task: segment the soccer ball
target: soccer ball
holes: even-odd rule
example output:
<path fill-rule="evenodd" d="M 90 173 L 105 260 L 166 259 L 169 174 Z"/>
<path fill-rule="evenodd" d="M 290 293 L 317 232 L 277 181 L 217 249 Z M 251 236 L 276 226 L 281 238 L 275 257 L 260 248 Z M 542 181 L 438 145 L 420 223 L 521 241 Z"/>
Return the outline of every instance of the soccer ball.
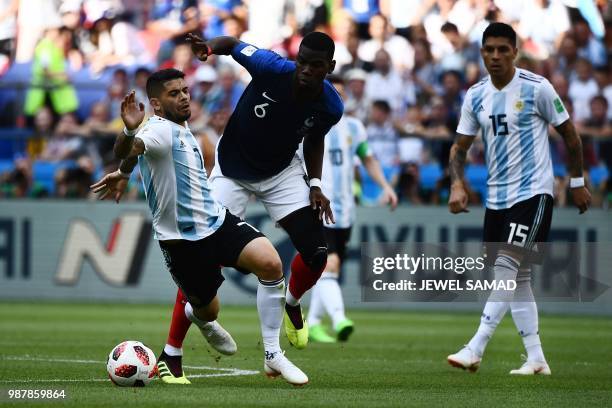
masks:
<path fill-rule="evenodd" d="M 147 385 L 157 373 L 156 364 L 156 358 L 153 352 L 141 342 L 137 341 L 125 341 L 114 347 L 110 353 L 107 360 L 107 369 L 110 380 L 116 385 L 130 387 L 128 386 L 138 387 Z"/>

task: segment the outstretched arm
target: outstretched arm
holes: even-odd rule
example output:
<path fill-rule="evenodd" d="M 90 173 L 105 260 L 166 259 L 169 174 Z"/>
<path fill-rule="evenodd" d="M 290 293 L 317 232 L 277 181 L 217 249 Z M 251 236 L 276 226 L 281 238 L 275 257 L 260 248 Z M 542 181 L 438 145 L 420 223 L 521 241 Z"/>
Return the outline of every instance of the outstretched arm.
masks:
<path fill-rule="evenodd" d="M 319 209 L 319 219 L 323 219 L 324 215 L 326 223 L 335 223 L 334 217 L 330 206 L 330 202 L 323 193 L 320 187 L 324 152 L 324 137 L 319 135 L 310 135 L 304 138 L 303 146 L 304 158 L 308 177 L 311 180 L 310 187 L 310 201 L 313 209 Z M 317 179 L 319 181 L 311 181 Z"/>
<path fill-rule="evenodd" d="M 368 174 L 383 190 L 382 202 L 390 204 L 391 210 L 393 210 L 397 207 L 398 199 L 396 194 L 393 188 L 387 181 L 378 160 L 371 155 L 367 155 L 361 159 L 364 166 Z"/>
<path fill-rule="evenodd" d="M 473 141 L 473 136 L 458 134 L 455 142 L 451 148 L 449 162 L 449 168 L 451 180 L 451 191 L 449 199 L 449 210 L 453 213 L 467 212 L 468 197 L 467 192 L 465 187 L 464 172 L 467 157 L 467 153 Z"/>
<path fill-rule="evenodd" d="M 588 210 L 591 202 L 591 197 L 590 193 L 584 184 L 583 171 L 583 153 L 581 140 L 572 122 L 569 119 L 564 122 L 555 128 L 562 136 L 568 151 L 569 160 L 570 182 L 570 189 L 574 203 L 578 207 L 581 214 Z"/>

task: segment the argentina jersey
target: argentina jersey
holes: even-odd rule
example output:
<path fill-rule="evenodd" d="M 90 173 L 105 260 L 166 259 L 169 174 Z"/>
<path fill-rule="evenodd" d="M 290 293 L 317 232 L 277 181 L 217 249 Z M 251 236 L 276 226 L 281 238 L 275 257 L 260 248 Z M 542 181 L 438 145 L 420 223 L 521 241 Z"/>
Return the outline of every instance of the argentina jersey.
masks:
<path fill-rule="evenodd" d="M 514 78 L 501 90 L 496 89 L 488 77 L 471 87 L 468 91 L 464 100 L 457 133 L 474 137 L 481 130 L 485 151 L 485 156 L 488 172 L 487 183 L 488 187 L 487 208 L 496 210 L 510 208 L 516 203 L 526 200 L 537 194 L 546 194 L 553 195 L 553 174 L 548 139 L 548 125 L 557 126 L 568 120 L 569 116 L 557 94 L 547 79 L 517 67 Z"/>
<path fill-rule="evenodd" d="M 330 131 L 325 138 L 325 149 L 322 174 L 322 192 L 329 198 L 331 207 L 336 223 L 325 225 L 329 228 L 350 228 L 355 221 L 355 207 L 353 191 L 355 158 L 358 149 L 367 139 L 366 131 L 362 123 L 356 118 L 344 116 Z"/>
<path fill-rule="evenodd" d="M 328 81 L 324 82 L 323 91 L 316 101 L 298 103 L 293 96 L 293 78 L 296 68 L 295 63 L 286 59 L 271 51 L 257 48 L 245 43 L 241 43 L 232 50 L 231 56 L 249 71 L 252 77 L 229 120 L 217 147 L 218 163 L 224 176 L 247 181 L 260 181 L 278 174 L 290 164 L 303 137 L 312 135 L 323 137 L 340 118 L 343 112 L 343 105 L 340 97 L 334 88 Z"/>
<path fill-rule="evenodd" d="M 152 116 L 136 135 L 144 142 L 146 152 L 138 157 L 147 202 L 152 214 L 155 238 L 159 240 L 181 239 L 195 241 L 210 235 L 220 227 L 225 217 L 225 210 L 212 198 L 203 161 L 203 157 L 199 145 L 189 129 L 158 116 Z"/>

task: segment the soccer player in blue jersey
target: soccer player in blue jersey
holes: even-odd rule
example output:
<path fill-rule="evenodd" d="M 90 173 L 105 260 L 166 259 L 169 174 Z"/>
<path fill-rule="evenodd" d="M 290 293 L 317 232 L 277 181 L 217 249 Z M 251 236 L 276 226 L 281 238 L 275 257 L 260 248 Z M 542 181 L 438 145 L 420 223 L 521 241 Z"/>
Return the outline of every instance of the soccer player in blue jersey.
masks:
<path fill-rule="evenodd" d="M 581 141 L 557 93 L 546 78 L 513 66 L 517 55 L 516 34 L 510 26 L 502 23 L 491 23 L 483 33 L 481 55 L 489 75 L 469 89 L 464 100 L 456 138 L 450 154 L 451 193 L 449 200 L 450 211 L 455 214 L 467 211 L 468 199 L 464 181 L 464 169 L 467 152 L 480 129 L 485 147 L 485 156 L 488 169 L 488 193 L 484 223 L 484 240 L 488 259 L 493 265 L 495 281 L 516 281 L 515 291 L 493 290 L 484 308 L 479 328 L 467 345 L 458 352 L 448 356 L 448 362 L 455 367 L 477 371 L 486 346 L 504 315 L 509 308 L 527 353 L 527 360 L 521 367 L 509 373 L 517 375 L 551 374 L 542 349 L 539 334 L 537 308 L 530 285 L 531 275 L 530 265 L 539 259 L 537 243 L 547 241 L 552 216 L 553 196 L 553 173 L 548 140 L 548 125 L 552 125 L 562 136 L 567 146 L 571 179 L 570 186 L 574 203 L 583 214 L 590 205 L 591 196 L 584 184 Z"/>
<path fill-rule="evenodd" d="M 264 205 L 273 220 L 287 232 L 298 252 L 291 265 L 291 275 L 286 293 L 285 318 L 285 330 L 290 343 L 298 349 L 306 347 L 308 339 L 308 329 L 301 312 L 300 299 L 318 280 L 325 267 L 328 253 L 323 228 L 323 220 L 333 223 L 334 219 L 328 200 L 321 190 L 321 180 L 325 135 L 341 118 L 343 111 L 342 100 L 333 87 L 325 78 L 335 68 L 333 40 L 324 33 L 314 32 L 305 36 L 301 43 L 296 62 L 290 61 L 269 50 L 261 49 L 231 37 L 219 37 L 204 41 L 197 36 L 189 35 L 194 54 L 203 62 L 212 54 L 230 55 L 251 73 L 252 79 L 240 99 L 217 146 L 215 165 L 210 176 L 213 197 L 235 214 L 243 219 L 250 194 L 255 195 Z M 184 317 L 182 295 L 179 290 L 176 300 L 167 343 L 160 358 L 174 367 L 172 373 L 175 377 L 184 375 L 181 369 L 182 344 L 190 324 Z M 304 163 L 297 154 L 297 147 L 303 141 Z M 175 381 L 169 375 L 167 381 Z"/>
<path fill-rule="evenodd" d="M 350 238 L 352 226 L 355 220 L 355 204 L 353 190 L 354 173 L 358 157 L 369 175 L 383 190 L 381 201 L 390 205 L 391 209 L 395 209 L 398 200 L 395 192 L 386 180 L 379 163 L 368 146 L 366 130 L 360 120 L 346 113 L 326 136 L 322 181 L 324 194 L 330 198 L 330 203 L 336 223 L 323 226 L 328 247 L 327 265 L 321 277 L 312 290 L 307 320 L 310 340 L 318 342 L 331 343 L 337 340 L 345 342 L 354 330 L 354 322 L 346 317 L 342 293 L 338 281 L 340 271 L 346 255 L 347 245 Z M 344 84 L 341 78 L 332 75 L 329 79 L 344 100 Z M 335 338 L 326 333 L 321 321 L 326 313 L 331 319 Z"/>
<path fill-rule="evenodd" d="M 280 347 L 279 336 L 282 323 L 285 287 L 280 258 L 273 246 L 259 231 L 234 215 L 213 198 L 200 147 L 187 125 L 190 114 L 190 95 L 182 72 L 172 69 L 157 71 L 148 78 L 146 86 L 147 94 L 155 114 L 141 127 L 145 115 L 143 103 L 137 103 L 133 91 L 123 99 L 120 114 L 125 125 L 124 132 L 117 138 L 114 148 L 115 155 L 123 160 L 118 171 L 111 173 L 92 186 L 94 192 L 101 193 L 101 199 L 110 196 L 119 201 L 134 167 L 139 163 L 148 204 L 152 214 L 154 231 L 171 275 L 188 301 L 184 307 L 184 315 L 198 327 L 209 344 L 222 354 L 231 355 L 237 351 L 236 344 L 228 332 L 216 321 L 219 310 L 218 289 L 224 280 L 220 265 L 231 266 L 247 273 L 252 271 L 258 278 L 257 303 L 265 352 L 264 371 L 269 376 L 282 376 L 291 384 L 302 385 L 308 382 L 307 376 L 287 359 Z M 170 378 L 176 383 L 190 383 L 185 377 L 172 375 L 167 361 L 161 357 L 158 366 L 162 379 Z"/>

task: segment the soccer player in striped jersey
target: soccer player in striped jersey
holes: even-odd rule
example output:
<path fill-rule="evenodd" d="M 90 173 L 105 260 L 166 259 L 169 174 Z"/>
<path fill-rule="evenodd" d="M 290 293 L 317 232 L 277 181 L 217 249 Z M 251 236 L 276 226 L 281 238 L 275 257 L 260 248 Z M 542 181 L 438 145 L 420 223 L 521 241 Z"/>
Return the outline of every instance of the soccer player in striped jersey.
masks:
<path fill-rule="evenodd" d="M 346 317 L 342 294 L 338 281 L 340 270 L 346 255 L 346 251 L 355 217 L 355 206 L 353 190 L 354 172 L 356 164 L 355 158 L 359 157 L 367 172 L 384 191 L 380 201 L 390 204 L 392 210 L 397 206 L 397 197 L 393 189 L 386 180 L 379 163 L 368 148 L 366 131 L 360 120 L 345 113 L 341 119 L 326 136 L 322 178 L 322 191 L 329 199 L 336 223 L 324 225 L 324 230 L 328 248 L 327 264 L 324 272 L 312 290 L 309 310 L 307 318 L 310 341 L 330 343 L 337 341 L 346 341 L 354 329 L 354 323 Z M 344 83 L 340 77 L 330 76 L 329 80 L 335 87 L 341 97 L 345 100 Z M 327 334 L 321 322 L 325 314 L 329 314 L 336 338 Z"/>
<path fill-rule="evenodd" d="M 132 171 L 138 160 L 148 204 L 152 215 L 154 231 L 170 273 L 187 300 L 184 309 L 185 316 L 198 327 L 209 344 L 220 353 L 230 355 L 237 351 L 237 346 L 229 333 L 216 321 L 219 310 L 219 299 L 217 292 L 223 281 L 220 265 L 235 267 L 245 273 L 253 272 L 258 278 L 257 302 L 264 347 L 264 372 L 270 376 L 281 376 L 290 383 L 300 386 L 308 382 L 307 376 L 287 359 L 280 347 L 279 338 L 285 299 L 285 285 L 280 258 L 270 241 L 260 232 L 231 213 L 213 198 L 205 169 L 201 149 L 187 125 L 190 114 L 190 94 L 182 72 L 174 69 L 157 71 L 148 78 L 146 86 L 147 94 L 155 114 L 140 128 L 145 115 L 143 104 L 136 102 L 134 90 L 124 98 L 121 107 L 121 116 L 125 125 L 124 132 L 117 138 L 114 148 L 115 155 L 123 160 L 118 171 L 109 174 L 92 186 L 94 192 L 101 193 L 101 198 L 112 197 L 119 201 Z M 159 376 L 166 382 L 189 384 L 182 371 L 172 373 L 168 357 L 162 353 L 158 362 Z"/>
<path fill-rule="evenodd" d="M 494 279 L 498 281 L 516 281 L 515 291 L 492 291 L 483 311 L 477 332 L 463 349 L 448 356 L 448 362 L 455 367 L 477 371 L 486 346 L 505 313 L 509 308 L 527 353 L 527 361 L 520 367 L 509 372 L 516 375 L 550 375 L 551 371 L 544 356 L 539 336 L 538 314 L 530 283 L 531 276 L 530 265 L 539 259 L 537 243 L 547 241 L 552 216 L 553 196 L 553 173 L 548 141 L 548 125 L 552 125 L 563 137 L 568 150 L 571 194 L 581 214 L 590 206 L 590 194 L 584 185 L 581 141 L 559 97 L 547 79 L 514 66 L 514 61 L 517 55 L 516 34 L 510 26 L 502 23 L 491 23 L 483 33 L 481 55 L 489 75 L 469 89 L 464 100 L 456 138 L 450 154 L 451 191 L 448 208 L 453 213 L 467 212 L 467 196 L 463 175 L 467 152 L 478 132 L 482 134 L 488 171 L 488 193 L 484 225 L 484 240 L 488 262 L 493 265 Z"/>

